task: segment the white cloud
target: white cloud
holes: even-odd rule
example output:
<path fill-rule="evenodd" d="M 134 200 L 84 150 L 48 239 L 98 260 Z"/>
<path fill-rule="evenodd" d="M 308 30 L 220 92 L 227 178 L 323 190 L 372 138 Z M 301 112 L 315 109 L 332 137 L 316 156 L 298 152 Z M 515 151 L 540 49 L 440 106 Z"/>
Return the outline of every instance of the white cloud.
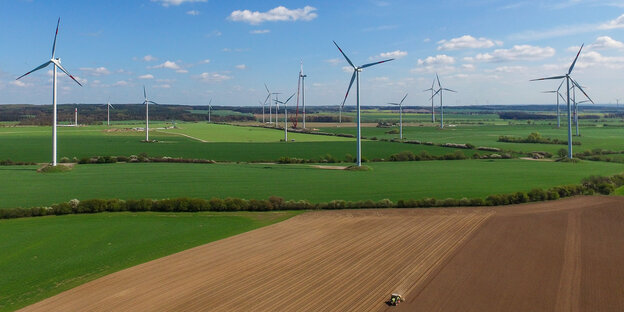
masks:
<path fill-rule="evenodd" d="M 324 60 L 324 61 L 332 65 L 336 65 L 340 63 L 342 60 L 338 58 L 332 58 L 334 59 L 330 59 Z"/>
<path fill-rule="evenodd" d="M 121 80 L 116 82 L 112 85 L 115 86 L 124 86 L 128 85 L 128 82 L 123 80 Z"/>
<path fill-rule="evenodd" d="M 224 74 L 220 74 L 215 72 L 205 72 L 195 77 L 198 79 L 205 82 L 220 82 L 232 79 L 232 77 Z"/>
<path fill-rule="evenodd" d="M 436 65 L 440 64 L 447 65 L 454 64 L 455 62 L 455 58 L 444 54 L 434 56 L 430 56 L 424 59 L 418 59 L 418 65 Z"/>
<path fill-rule="evenodd" d="M 150 0 L 153 2 L 157 2 L 161 4 L 161 5 L 165 7 L 174 6 L 178 6 L 184 3 L 204 2 L 208 1 L 206 0 Z"/>
<path fill-rule="evenodd" d="M 422 40 L 424 41 L 422 42 L 427 43 L 431 41 L 431 39 L 430 38 L 426 38 Z"/>
<path fill-rule="evenodd" d="M 30 83 L 26 83 L 20 80 L 12 80 L 14 81 L 10 81 L 9 84 L 19 87 L 25 87 L 32 86 L 32 84 Z"/>
<path fill-rule="evenodd" d="M 155 85 L 152 87 L 157 88 L 162 88 L 166 89 L 171 88 L 171 85 L 169 84 L 161 84 L 159 85 Z"/>
<path fill-rule="evenodd" d="M 449 50 L 470 49 L 474 49 L 489 48 L 502 45 L 502 41 L 495 41 L 483 37 L 477 38 L 469 35 L 465 35 L 457 38 L 453 38 L 449 40 L 442 40 L 438 41 L 439 47 L 438 45 L 437 50 Z"/>
<path fill-rule="evenodd" d="M 212 61 L 210 59 L 206 59 L 200 62 L 204 64 L 208 64 Z"/>
<path fill-rule="evenodd" d="M 107 68 L 103 67 L 91 68 L 84 67 L 79 69 L 87 74 L 95 76 L 108 75 L 110 74 L 110 72 Z"/>
<path fill-rule="evenodd" d="M 200 14 L 201 13 L 197 10 L 190 10 L 185 13 L 192 16 L 196 16 Z"/>
<path fill-rule="evenodd" d="M 137 78 L 141 79 L 153 79 L 154 77 L 153 75 L 149 74 L 144 74 L 146 75 L 142 75 Z"/>
<path fill-rule="evenodd" d="M 624 68 L 624 57 L 613 57 L 605 56 L 595 51 L 589 51 L 581 55 L 577 64 L 577 68 L 582 68 L 598 66 L 602 66 L 611 69 L 618 70 Z"/>
<path fill-rule="evenodd" d="M 467 57 L 463 60 L 470 61 L 497 62 L 522 61 L 530 61 L 539 60 L 554 56 L 555 53 L 555 49 L 548 47 L 543 47 L 527 45 L 516 45 L 509 49 L 497 49 L 490 53 L 482 53 L 478 54 L 474 57 Z"/>
<path fill-rule="evenodd" d="M 373 57 L 368 58 L 370 59 L 386 59 L 391 58 L 398 59 L 408 55 L 408 53 L 406 51 L 396 50 L 395 51 L 387 52 L 380 53 L 380 54 Z"/>
<path fill-rule="evenodd" d="M 144 61 L 149 62 L 158 60 L 159 59 L 151 55 L 145 55 L 143 58 Z"/>
<path fill-rule="evenodd" d="M 350 73 L 352 73 L 354 69 L 352 68 L 354 67 L 348 66 L 344 66 L 341 68 L 343 72 Z"/>
<path fill-rule="evenodd" d="M 240 65 L 236 65 L 235 68 L 242 70 L 246 69 L 246 65 L 244 64 L 238 64 Z"/>
<path fill-rule="evenodd" d="M 222 33 L 221 32 L 217 30 L 214 30 L 209 33 L 205 35 L 207 36 L 205 37 L 218 37 L 222 35 Z"/>
<path fill-rule="evenodd" d="M 601 36 L 597 38 L 595 42 L 591 44 L 588 48 L 591 49 L 620 49 L 624 48 L 624 43 L 620 41 L 615 40 L 608 36 Z M 579 49 L 574 49 L 577 50 Z"/>
<path fill-rule="evenodd" d="M 265 34 L 270 33 L 270 30 L 268 29 L 260 29 L 256 30 L 252 30 L 251 29 L 250 34 Z"/>
<path fill-rule="evenodd" d="M 296 9 L 289 9 L 283 6 L 279 6 L 266 12 L 253 11 L 247 10 L 237 10 L 232 12 L 228 18 L 229 20 L 237 22 L 245 22 L 254 25 L 260 24 L 267 21 L 275 22 L 276 21 L 310 21 L 314 19 L 318 16 L 315 12 L 316 8 L 309 6 L 305 6 L 304 8 Z"/>
<path fill-rule="evenodd" d="M 611 29 L 624 28 L 624 14 L 621 15 L 615 19 L 607 22 L 601 25 L 600 25 L 599 29 Z"/>
<path fill-rule="evenodd" d="M 527 70 L 527 67 L 523 66 L 499 66 L 494 69 L 493 72 L 508 73 L 514 73 L 523 72 Z"/>
<path fill-rule="evenodd" d="M 476 68 L 477 67 L 473 64 L 463 64 L 461 65 L 462 69 L 469 71 L 474 71 Z"/>
<path fill-rule="evenodd" d="M 179 69 L 175 71 L 178 73 L 188 73 L 189 71 L 185 69 Z"/>
<path fill-rule="evenodd" d="M 168 60 L 163 63 L 150 67 L 151 68 L 165 68 L 175 70 L 179 70 L 180 68 L 180 66 L 174 62 Z"/>

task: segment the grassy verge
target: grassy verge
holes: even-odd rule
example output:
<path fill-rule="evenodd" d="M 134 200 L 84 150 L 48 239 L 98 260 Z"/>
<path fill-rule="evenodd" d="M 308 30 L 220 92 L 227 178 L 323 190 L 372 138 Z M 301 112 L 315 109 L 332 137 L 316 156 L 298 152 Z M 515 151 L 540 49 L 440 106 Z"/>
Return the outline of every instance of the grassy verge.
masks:
<path fill-rule="evenodd" d="M 229 213 L 157 213 L 153 212 L 139 213 L 109 213 L 85 215 L 52 216 L 46 217 L 9 220 L 0 220 L 0 256 L 0 311 L 11 311 L 38 301 L 110 273 L 190 248 L 284 220 L 300 212 L 281 211 L 260 213 L 243 212 Z"/>

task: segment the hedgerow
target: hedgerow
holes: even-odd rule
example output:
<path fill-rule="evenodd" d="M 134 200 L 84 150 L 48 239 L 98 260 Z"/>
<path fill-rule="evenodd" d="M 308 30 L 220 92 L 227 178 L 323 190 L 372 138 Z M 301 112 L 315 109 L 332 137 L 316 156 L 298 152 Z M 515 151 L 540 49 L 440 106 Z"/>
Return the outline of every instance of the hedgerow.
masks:
<path fill-rule="evenodd" d="M 267 199 L 245 199 L 228 197 L 224 199 L 214 198 L 208 200 L 197 198 L 179 198 L 155 200 L 151 199 L 126 200 L 114 199 L 89 199 L 80 201 L 76 199 L 46 207 L 0 209 L 0 219 L 6 219 L 52 215 L 79 214 L 128 211 L 133 212 L 151 211 L 162 212 L 236 211 L 312 210 L 354 209 L 377 208 L 413 208 L 508 205 L 550 200 L 579 195 L 610 194 L 618 187 L 624 185 L 624 174 L 607 177 L 593 176 L 583 179 L 580 185 L 571 185 L 557 186 L 547 189 L 533 189 L 528 192 L 518 192 L 506 194 L 493 194 L 484 198 L 438 199 L 432 198 L 399 200 L 395 202 L 387 199 L 376 201 L 371 200 L 353 201 L 336 200 L 322 203 L 311 203 L 305 200 L 285 200 L 281 197 L 273 196 Z"/>

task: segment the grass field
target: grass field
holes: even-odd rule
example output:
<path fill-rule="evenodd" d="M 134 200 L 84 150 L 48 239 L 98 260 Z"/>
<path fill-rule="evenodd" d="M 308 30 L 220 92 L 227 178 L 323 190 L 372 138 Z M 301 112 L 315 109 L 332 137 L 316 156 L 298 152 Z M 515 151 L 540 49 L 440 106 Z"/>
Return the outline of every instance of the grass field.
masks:
<path fill-rule="evenodd" d="M 189 133 L 207 138 L 225 136 L 225 130 L 230 131 L 241 141 L 206 143 L 176 134 L 169 134 L 162 131 L 152 132 L 149 138 L 158 140 L 158 143 L 143 144 L 144 132 L 128 131 L 105 132 L 106 126 L 96 126 L 72 128 L 66 127 L 59 128 L 58 137 L 58 160 L 63 157 L 76 158 L 99 156 L 126 156 L 146 153 L 151 156 L 161 156 L 209 159 L 220 161 L 275 161 L 284 156 L 307 159 L 318 159 L 328 154 L 343 160 L 346 154 L 355 154 L 356 146 L 355 139 L 327 136 L 296 134 L 288 134 L 297 137 L 304 137 L 311 142 L 279 142 L 284 132 L 270 129 L 205 124 L 181 124 L 182 130 L 170 130 Z M 51 127 L 18 127 L 16 128 L 0 128 L 0 141 L 2 145 L 12 147 L 0 149 L 0 160 L 9 159 L 16 161 L 49 162 L 51 158 Z M 363 141 L 363 156 L 369 159 L 386 158 L 392 154 L 408 150 L 416 153 L 426 151 L 434 155 L 441 155 L 454 152 L 455 149 L 418 145 L 373 141 Z M 249 143 L 243 141 L 252 137 L 250 132 L 258 143 Z M 269 137 L 275 138 L 275 142 L 263 142 Z M 469 157 L 475 151 L 464 151 Z M 215 128 L 218 134 L 214 133 Z"/>
<path fill-rule="evenodd" d="M 567 141 L 567 127 L 563 126 L 559 129 L 552 126 L 540 124 L 541 125 L 465 125 L 441 129 L 433 127 L 403 127 L 404 138 L 437 143 L 469 143 L 479 146 L 497 147 L 506 150 L 529 152 L 534 151 L 546 151 L 554 154 L 561 148 L 567 148 L 568 145 L 515 143 L 497 142 L 499 136 L 527 137 L 531 132 L 539 132 L 542 136 Z M 621 140 L 624 129 L 617 127 L 607 127 L 587 126 L 580 128 L 581 137 L 573 137 L 573 141 L 582 143 L 573 147 L 575 153 L 596 148 L 622 150 Z M 387 132 L 398 127 L 384 128 L 368 127 L 370 128 L 362 128 L 362 135 L 367 137 L 388 138 L 398 138 L 398 134 L 387 134 Z M 354 134 L 357 130 L 353 127 L 344 128 L 329 127 L 319 129 L 324 132 Z"/>
<path fill-rule="evenodd" d="M 219 164 L 122 163 L 118 164 L 78 165 L 71 172 L 48 174 L 37 173 L 34 166 L 18 166 L 0 167 L 0 188 L 13 194 L 0 202 L 0 208 L 42 206 L 74 199 L 109 198 L 131 199 L 146 198 L 158 199 L 178 197 L 217 198 L 236 197 L 251 199 L 265 199 L 274 195 L 289 199 L 322 202 L 340 199 L 346 200 L 415 199 L 430 197 L 439 198 L 485 197 L 490 194 L 505 193 L 576 183 L 591 175 L 610 175 L 622 172 L 624 168 L 621 164 L 585 161 L 577 164 L 520 160 L 458 160 L 454 161 L 434 161 L 383 163 L 369 163 L 373 170 L 365 172 L 320 169 L 307 165 Z"/>
<path fill-rule="evenodd" d="M 0 220 L 0 273 L 0 311 L 12 311 L 97 278 L 128 267 L 190 248 L 284 220 L 299 213 L 298 212 L 240 213 L 151 213 L 108 213 L 92 215 L 75 215 L 9 220 Z"/>

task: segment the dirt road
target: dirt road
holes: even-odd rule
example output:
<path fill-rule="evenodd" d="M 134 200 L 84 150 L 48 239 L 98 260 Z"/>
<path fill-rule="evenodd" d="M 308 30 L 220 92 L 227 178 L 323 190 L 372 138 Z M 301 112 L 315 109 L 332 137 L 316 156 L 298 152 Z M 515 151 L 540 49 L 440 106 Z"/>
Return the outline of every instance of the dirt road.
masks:
<path fill-rule="evenodd" d="M 310 212 L 277 224 L 208 244 L 115 273 L 83 285 L 28 307 L 23 311 L 362 311 L 559 311 L 624 310 L 624 232 L 624 197 L 578 197 L 571 199 L 535 204 L 489 208 L 356 210 Z M 408 302 L 398 307 L 388 307 L 384 302 L 393 291 L 404 294 Z"/>

